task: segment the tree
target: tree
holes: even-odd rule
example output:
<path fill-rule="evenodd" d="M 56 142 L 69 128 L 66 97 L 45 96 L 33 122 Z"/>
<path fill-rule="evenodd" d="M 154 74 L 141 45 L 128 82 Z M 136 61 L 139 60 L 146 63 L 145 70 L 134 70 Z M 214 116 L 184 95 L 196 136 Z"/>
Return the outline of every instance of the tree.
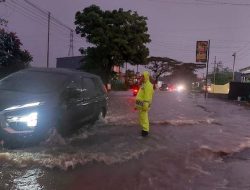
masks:
<path fill-rule="evenodd" d="M 173 59 L 172 59 L 165 57 L 150 57 L 148 60 L 149 64 L 145 67 L 148 69 L 152 71 L 153 72 L 153 76 L 156 82 L 158 81 L 159 77 L 163 76 L 163 75 L 168 73 L 171 72 L 174 65 L 179 63 L 179 62 Z"/>
<path fill-rule="evenodd" d="M 230 82 L 231 80 L 232 82 L 233 76 L 232 78 L 233 74 L 232 70 L 227 67 L 220 66 L 222 67 L 220 68 L 217 67 L 212 73 L 208 75 L 208 77 L 211 81 L 214 84 L 219 85 L 223 85 Z"/>
<path fill-rule="evenodd" d="M 195 72 L 199 67 L 200 69 L 199 65 L 197 68 L 196 64 L 192 63 L 181 63 L 179 64 L 175 64 L 172 69 L 171 76 L 171 80 L 176 83 L 183 83 L 187 85 L 187 87 L 191 87 L 191 83 L 195 81 L 196 81 L 197 77 L 197 74 L 196 76 Z"/>
<path fill-rule="evenodd" d="M 30 53 L 26 50 L 22 50 L 21 48 L 22 44 L 20 40 L 15 33 L 11 32 L 7 32 L 3 29 L 0 29 L 0 70 L 2 75 L 8 74 L 24 68 L 28 67 L 33 58 L 32 57 Z"/>
<path fill-rule="evenodd" d="M 148 29 L 147 26 L 146 17 L 140 16 L 136 12 L 130 11 L 125 11 L 122 9 L 110 11 L 103 11 L 97 5 L 92 5 L 86 8 L 81 12 L 77 12 L 75 18 L 76 32 L 87 39 L 87 41 L 94 46 L 79 50 L 86 56 L 86 63 L 82 68 L 91 72 L 99 73 L 106 82 L 111 78 L 113 66 L 122 66 L 126 61 L 133 65 L 140 64 L 146 64 L 146 59 L 149 54 L 149 51 L 145 44 L 150 42 L 149 34 L 147 34 Z"/>
<path fill-rule="evenodd" d="M 7 26 L 8 22 L 6 19 L 0 18 L 0 26 Z"/>

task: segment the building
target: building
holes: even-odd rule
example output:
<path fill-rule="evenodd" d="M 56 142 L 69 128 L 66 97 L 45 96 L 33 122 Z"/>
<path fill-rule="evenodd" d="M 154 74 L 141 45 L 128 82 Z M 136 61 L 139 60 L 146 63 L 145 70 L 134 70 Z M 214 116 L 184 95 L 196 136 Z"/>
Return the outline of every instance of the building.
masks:
<path fill-rule="evenodd" d="M 75 69 L 79 69 L 84 63 L 84 57 L 82 56 L 75 56 L 71 57 L 67 57 L 57 58 L 56 68 L 62 68 Z"/>
<path fill-rule="evenodd" d="M 241 77 L 241 82 L 250 82 L 250 67 L 248 67 L 240 69 Z"/>

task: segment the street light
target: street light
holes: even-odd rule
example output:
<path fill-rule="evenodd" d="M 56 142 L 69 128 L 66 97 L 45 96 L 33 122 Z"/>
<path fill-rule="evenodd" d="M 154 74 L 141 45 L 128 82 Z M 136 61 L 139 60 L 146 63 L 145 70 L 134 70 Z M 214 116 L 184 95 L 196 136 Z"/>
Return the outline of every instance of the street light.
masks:
<path fill-rule="evenodd" d="M 232 56 L 234 57 L 233 68 L 233 80 L 234 82 L 235 73 L 234 75 L 234 70 L 236 57 L 236 51 Z"/>

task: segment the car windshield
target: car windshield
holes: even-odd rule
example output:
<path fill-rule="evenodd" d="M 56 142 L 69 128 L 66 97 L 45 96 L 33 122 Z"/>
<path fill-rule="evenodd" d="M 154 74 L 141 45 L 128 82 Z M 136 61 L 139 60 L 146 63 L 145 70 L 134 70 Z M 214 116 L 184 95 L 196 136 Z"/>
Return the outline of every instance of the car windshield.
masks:
<path fill-rule="evenodd" d="M 58 90 L 64 84 L 68 77 L 69 76 L 58 73 L 41 72 L 33 71 L 22 71 L 11 75 L 11 76 L 7 77 L 0 81 L 0 90 L 5 90 L 16 91 L 32 93 L 46 93 Z"/>

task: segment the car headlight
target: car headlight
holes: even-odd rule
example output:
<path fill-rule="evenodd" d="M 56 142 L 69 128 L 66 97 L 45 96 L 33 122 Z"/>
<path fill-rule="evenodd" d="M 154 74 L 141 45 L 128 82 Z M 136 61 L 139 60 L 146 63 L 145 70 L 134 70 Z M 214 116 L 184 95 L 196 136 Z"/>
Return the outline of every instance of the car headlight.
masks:
<path fill-rule="evenodd" d="M 178 85 L 177 87 L 177 91 L 180 92 L 186 89 L 185 88 L 183 85 Z"/>
<path fill-rule="evenodd" d="M 26 127 L 33 128 L 37 126 L 38 114 L 37 112 L 32 112 L 32 113 L 25 115 L 11 116 L 7 116 L 7 122 L 11 124 L 12 123 L 24 123 L 28 126 Z"/>

